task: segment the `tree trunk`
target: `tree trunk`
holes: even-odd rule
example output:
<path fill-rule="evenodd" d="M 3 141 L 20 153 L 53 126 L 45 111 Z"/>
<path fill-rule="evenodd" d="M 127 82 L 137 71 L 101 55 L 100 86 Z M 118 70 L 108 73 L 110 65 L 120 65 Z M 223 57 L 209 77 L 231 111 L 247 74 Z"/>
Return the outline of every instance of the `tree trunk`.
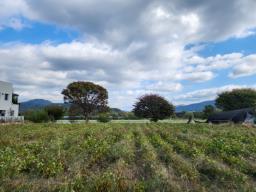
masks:
<path fill-rule="evenodd" d="M 84 115 L 86 123 L 89 123 L 89 114 L 85 113 L 87 114 Z"/>

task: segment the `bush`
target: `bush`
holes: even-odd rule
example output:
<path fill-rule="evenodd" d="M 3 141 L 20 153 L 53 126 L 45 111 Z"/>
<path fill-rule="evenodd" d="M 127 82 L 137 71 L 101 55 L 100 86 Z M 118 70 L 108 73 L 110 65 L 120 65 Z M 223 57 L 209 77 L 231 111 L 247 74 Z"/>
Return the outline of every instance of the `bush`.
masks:
<path fill-rule="evenodd" d="M 32 110 L 27 112 L 26 112 L 24 116 L 25 116 L 25 120 L 28 120 L 35 123 L 39 123 L 48 122 L 50 120 L 48 115 L 46 111 L 44 110 Z"/>
<path fill-rule="evenodd" d="M 130 120 L 135 120 L 139 119 L 138 116 L 137 118 L 133 112 L 124 112 L 123 117 L 123 119 Z"/>
<path fill-rule="evenodd" d="M 99 122 L 106 123 L 111 121 L 110 115 L 107 113 L 100 113 L 98 116 L 97 121 Z"/>
<path fill-rule="evenodd" d="M 203 111 L 203 116 L 205 119 L 209 119 L 207 118 L 215 112 L 215 107 L 211 105 L 206 105 Z"/>
<path fill-rule="evenodd" d="M 191 118 L 194 119 L 194 113 L 192 112 L 186 112 L 184 115 L 185 118 L 187 119 Z"/>
<path fill-rule="evenodd" d="M 50 119 L 51 120 L 53 121 L 58 120 L 62 118 L 65 112 L 63 107 L 62 106 L 54 105 L 50 105 L 52 106 L 47 106 L 45 109 L 45 110 L 47 113 Z"/>
<path fill-rule="evenodd" d="M 193 112 L 194 114 L 194 118 L 199 119 L 204 119 L 204 113 L 202 112 Z"/>

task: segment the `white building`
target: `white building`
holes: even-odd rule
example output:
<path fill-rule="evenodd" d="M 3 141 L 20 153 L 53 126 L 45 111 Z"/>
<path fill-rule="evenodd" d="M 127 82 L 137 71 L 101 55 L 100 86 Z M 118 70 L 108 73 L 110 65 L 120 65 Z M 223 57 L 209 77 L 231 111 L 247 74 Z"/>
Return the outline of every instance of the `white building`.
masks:
<path fill-rule="evenodd" d="M 0 119 L 4 117 L 9 118 L 15 118 L 19 116 L 19 110 L 18 95 L 14 93 L 12 84 L 6 82 L 0 81 Z"/>

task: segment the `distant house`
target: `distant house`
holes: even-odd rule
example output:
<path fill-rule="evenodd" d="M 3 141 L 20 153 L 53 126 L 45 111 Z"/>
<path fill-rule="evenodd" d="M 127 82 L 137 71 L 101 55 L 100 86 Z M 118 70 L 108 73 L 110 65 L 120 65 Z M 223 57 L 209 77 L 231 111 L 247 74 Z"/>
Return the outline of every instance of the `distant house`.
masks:
<path fill-rule="evenodd" d="M 19 110 L 18 95 L 14 93 L 13 87 L 11 83 L 0 81 L 0 120 L 9 118 L 10 119 L 14 119 L 19 117 Z"/>
<path fill-rule="evenodd" d="M 245 109 L 235 110 L 231 111 L 215 113 L 209 116 L 208 120 L 206 121 L 209 123 L 223 123 L 227 122 L 240 123 L 254 123 L 255 119 L 255 109 L 253 108 L 247 108 Z"/>

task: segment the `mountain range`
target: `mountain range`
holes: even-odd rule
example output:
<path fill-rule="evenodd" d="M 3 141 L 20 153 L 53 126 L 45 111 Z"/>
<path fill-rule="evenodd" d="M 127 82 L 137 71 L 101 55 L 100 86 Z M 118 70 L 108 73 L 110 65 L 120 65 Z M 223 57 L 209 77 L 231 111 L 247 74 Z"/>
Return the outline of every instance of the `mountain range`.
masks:
<path fill-rule="evenodd" d="M 21 102 L 20 105 L 20 112 L 24 112 L 31 109 L 38 109 L 43 108 L 45 107 L 53 104 L 64 105 L 63 103 L 54 103 L 48 100 L 40 99 L 34 99 L 25 102 Z M 182 105 L 176 106 L 176 112 L 189 111 L 193 111 L 198 112 L 203 110 L 206 105 L 215 105 L 215 101 L 211 100 L 209 101 L 205 101 L 203 102 L 186 105 Z M 122 111 L 119 109 L 115 109 L 120 111 Z"/>
<path fill-rule="evenodd" d="M 52 104 L 54 104 L 51 101 L 42 99 L 32 99 L 34 100 L 30 100 L 25 102 L 21 102 L 20 105 L 20 112 L 24 112 L 28 110 L 34 109 L 38 109 L 43 108 Z"/>
<path fill-rule="evenodd" d="M 211 105 L 215 106 L 215 101 L 213 100 L 208 100 L 210 101 L 205 101 L 197 103 L 186 105 L 182 105 L 176 106 L 176 112 L 189 111 L 194 112 L 198 112 L 203 111 L 203 110 L 206 105 Z"/>

